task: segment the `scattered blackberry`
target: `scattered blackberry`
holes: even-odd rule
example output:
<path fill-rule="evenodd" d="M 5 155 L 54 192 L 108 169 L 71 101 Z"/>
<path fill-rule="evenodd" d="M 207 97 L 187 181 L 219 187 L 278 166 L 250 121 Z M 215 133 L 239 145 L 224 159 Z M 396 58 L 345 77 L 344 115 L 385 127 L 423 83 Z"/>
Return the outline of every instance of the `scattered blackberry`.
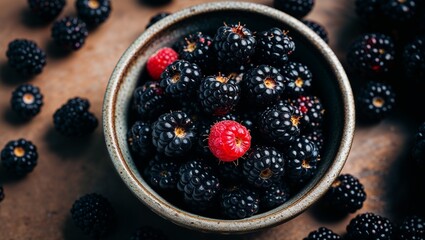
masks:
<path fill-rule="evenodd" d="M 88 35 L 88 31 L 85 23 L 76 17 L 66 17 L 57 21 L 53 24 L 52 31 L 51 35 L 54 41 L 58 46 L 64 50 L 69 51 L 74 51 L 79 49 L 83 46 Z"/>
<path fill-rule="evenodd" d="M 320 128 L 322 124 L 323 120 L 324 110 L 320 100 L 317 97 L 313 96 L 300 96 L 291 103 L 298 109 L 302 116 L 301 121 L 301 125 L 302 125 L 304 129 L 315 130 Z"/>
<path fill-rule="evenodd" d="M 23 139 L 19 139 L 14 141 L 9 141 L 1 151 L 1 158 L 2 164 L 5 169 L 14 173 L 21 176 L 25 175 L 33 171 L 37 164 L 38 155 L 36 146 L 30 141 Z"/>
<path fill-rule="evenodd" d="M 294 141 L 300 133 L 299 125 L 301 116 L 298 110 L 294 107 L 288 104 L 278 104 L 267 109 L 261 114 L 259 122 L 260 122 L 260 130 L 263 134 L 268 140 L 273 142 L 282 144 Z"/>
<path fill-rule="evenodd" d="M 177 185 L 178 190 L 184 194 L 184 200 L 193 210 L 198 211 L 202 211 L 214 204 L 215 198 L 218 193 L 220 188 L 220 184 L 218 178 L 212 173 L 212 169 L 208 166 L 202 162 L 198 160 L 192 160 L 180 166 L 179 172 L 180 178 Z"/>
<path fill-rule="evenodd" d="M 386 0 L 388 1 L 383 1 L 380 9 L 385 17 L 395 23 L 397 23 L 401 24 L 411 20 L 416 16 L 416 14 L 419 10 L 419 1 L 415 0 Z"/>
<path fill-rule="evenodd" d="M 328 205 L 334 210 L 338 212 L 344 213 L 353 213 L 362 208 L 363 203 L 366 199 L 366 194 L 363 186 L 358 179 L 349 174 L 342 174 L 334 181 L 331 187 L 327 192 L 323 200 Z"/>
<path fill-rule="evenodd" d="M 407 218 L 406 218 L 401 225 L 400 225 L 398 234 L 400 240 L 424 240 L 425 238 L 425 220 L 416 216 L 412 216 Z"/>
<path fill-rule="evenodd" d="M 221 64 L 222 69 L 228 69 L 232 70 L 236 68 L 249 62 L 250 58 L 255 52 L 256 40 L 251 30 L 240 24 L 234 24 L 222 26 L 218 29 L 216 34 L 214 38 L 214 42 L 213 46 L 216 51 L 219 64 Z"/>
<path fill-rule="evenodd" d="M 274 182 L 278 182 L 282 177 L 285 171 L 285 160 L 282 154 L 272 147 L 260 147 L 256 146 L 258 147 L 254 147 L 243 162 L 243 173 L 248 183 L 254 187 L 269 188 Z"/>
<path fill-rule="evenodd" d="M 4 186 L 0 185 L 0 202 L 4 200 L 5 196 L 3 187 Z"/>
<path fill-rule="evenodd" d="M 89 111 L 90 104 L 88 100 L 82 98 L 77 97 L 70 99 L 55 112 L 53 116 L 54 124 L 55 129 L 61 134 L 65 136 L 76 137 L 87 135 L 93 132 L 98 125 L 98 121 L 94 114 Z"/>
<path fill-rule="evenodd" d="M 142 226 L 131 236 L 130 240 L 166 240 L 168 239 L 166 235 L 164 235 L 164 233 L 158 229 L 147 226 Z"/>
<path fill-rule="evenodd" d="M 353 219 L 352 219 L 347 227 L 347 238 L 351 240 L 391 240 L 393 233 L 393 228 L 392 224 L 389 219 L 380 216 L 372 213 L 366 213 L 358 215 Z"/>
<path fill-rule="evenodd" d="M 308 20 L 303 20 L 302 22 L 312 30 L 318 35 L 327 43 L 329 43 L 328 33 L 324 27 L 318 23 L 314 21 Z"/>
<path fill-rule="evenodd" d="M 381 9 L 381 7 L 383 0 L 355 0 L 355 8 L 357 15 L 367 20 L 375 19 L 379 18 L 382 14 Z"/>
<path fill-rule="evenodd" d="M 229 183 L 233 183 L 233 184 L 241 182 L 244 177 L 242 167 L 242 165 L 238 163 L 234 162 L 225 162 L 221 161 L 218 165 L 218 171 L 220 178 L 225 180 Z M 216 159 L 213 160 L 217 161 Z"/>
<path fill-rule="evenodd" d="M 282 182 L 277 182 L 279 183 L 273 183 L 270 187 L 266 188 L 262 194 L 261 195 L 261 207 L 265 209 L 271 209 L 276 207 L 284 203 L 288 200 L 290 196 L 289 193 L 289 189 L 286 185 L 286 184 Z"/>
<path fill-rule="evenodd" d="M 395 94 L 391 86 L 385 83 L 381 82 L 370 81 L 360 90 L 356 100 L 357 100 L 357 108 L 359 112 L 359 117 L 364 120 L 373 121 L 377 121 L 382 119 L 388 115 L 393 110 L 395 103 Z"/>
<path fill-rule="evenodd" d="M 166 113 L 160 116 L 157 121 L 153 124 L 152 129 L 152 141 L 158 152 L 163 153 L 167 156 L 180 156 L 190 151 L 196 140 L 195 126 L 192 120 L 188 117 L 186 113 L 179 111 L 174 111 L 176 112 Z"/>
<path fill-rule="evenodd" d="M 295 52 L 295 44 L 291 37 L 287 35 L 287 31 L 283 31 L 278 28 L 273 28 L 267 31 L 264 31 L 256 35 L 257 39 L 256 55 L 261 63 L 269 64 L 276 67 L 279 67 L 285 64 L 288 60 L 289 54 L 290 56 L 294 50 Z"/>
<path fill-rule="evenodd" d="M 285 89 L 283 76 L 279 72 L 276 68 L 266 65 L 261 65 L 257 67 L 244 74 L 243 82 L 241 82 L 243 91 L 246 97 L 246 99 L 257 105 L 264 106 L 270 105 L 276 103 L 281 97 Z"/>
<path fill-rule="evenodd" d="M 109 0 L 77 0 L 76 3 L 76 7 L 78 15 L 78 17 L 82 20 L 88 25 L 94 27 L 99 25 L 105 21 L 109 17 L 111 10 L 111 1 Z"/>
<path fill-rule="evenodd" d="M 389 72 L 393 64 L 395 55 L 395 48 L 393 40 L 390 36 L 378 33 L 371 33 L 362 35 L 357 38 L 351 43 L 347 56 L 347 60 L 350 66 L 354 69 L 362 73 L 369 75 L 384 73 Z"/>
<path fill-rule="evenodd" d="M 29 7 L 32 13 L 33 13 L 43 20 L 46 21 L 50 21 L 57 17 L 61 12 L 65 6 L 66 4 L 66 0 L 28 0 Z"/>
<path fill-rule="evenodd" d="M 202 80 L 199 90 L 199 99 L 202 105 L 204 111 L 211 114 L 220 116 L 228 113 L 233 110 L 233 109 L 239 101 L 240 88 L 235 79 L 230 79 L 221 74 L 216 76 L 209 76 Z"/>
<path fill-rule="evenodd" d="M 424 77 L 425 79 L 425 37 L 419 37 L 405 46 L 403 53 L 403 61 L 404 69 L 406 76 L 423 84 L 425 84 Z"/>
<path fill-rule="evenodd" d="M 174 189 L 177 187 L 177 183 L 179 179 L 179 167 L 175 161 L 171 161 L 164 157 L 158 155 L 150 161 L 146 169 L 145 174 L 149 183 L 154 187 L 158 189 L 166 190 L 170 189 Z"/>
<path fill-rule="evenodd" d="M 146 158 L 152 155 L 153 151 L 152 136 L 152 132 L 151 125 L 145 122 L 139 121 L 138 121 L 133 124 L 133 126 L 128 130 L 127 135 L 127 140 L 130 147 L 132 151 L 141 157 Z"/>
<path fill-rule="evenodd" d="M 313 0 L 274 0 L 274 7 L 278 9 L 279 10 L 283 11 L 294 17 L 299 19 L 304 17 L 313 9 L 315 1 Z"/>
<path fill-rule="evenodd" d="M 150 18 L 150 20 L 146 27 L 146 29 L 147 29 L 157 22 L 170 15 L 170 13 L 166 12 L 161 12 L 157 14 Z"/>
<path fill-rule="evenodd" d="M 166 94 L 174 98 L 180 98 L 187 97 L 194 94 L 198 88 L 202 78 L 201 69 L 195 64 L 193 64 L 184 60 L 178 60 L 173 63 L 167 67 L 161 76 L 160 86 L 165 89 Z"/>
<path fill-rule="evenodd" d="M 319 159 L 319 154 L 315 143 L 303 137 L 298 137 L 294 142 L 290 144 L 288 150 L 286 154 L 287 158 L 286 171 L 286 175 L 288 179 L 292 184 L 297 185 L 303 184 L 309 180 L 316 172 Z"/>
<path fill-rule="evenodd" d="M 6 55 L 8 59 L 9 66 L 15 70 L 19 73 L 25 76 L 30 76 L 35 75 L 41 73 L 43 69 L 46 64 L 46 56 L 45 52 L 38 47 L 36 43 L 30 40 L 21 39 L 17 39 L 9 43 L 8 48 Z"/>
<path fill-rule="evenodd" d="M 212 52 L 213 53 L 212 39 L 210 36 L 200 33 L 202 32 L 197 32 L 197 33 L 186 36 L 181 42 L 177 44 L 178 48 L 177 51 L 179 55 L 180 59 L 182 59 L 192 63 L 196 64 L 203 69 L 210 68 L 213 62 L 213 57 Z"/>
<path fill-rule="evenodd" d="M 80 228 L 85 234 L 93 238 L 97 239 L 107 234 L 111 229 L 114 225 L 115 218 L 115 214 L 113 209 L 108 200 L 104 197 L 100 195 L 95 193 L 84 195 L 84 196 L 75 201 L 70 211 L 74 222 L 76 226 Z"/>
<path fill-rule="evenodd" d="M 40 111 L 43 104 L 43 97 L 38 87 L 34 86 L 30 84 L 24 84 L 17 87 L 12 94 L 11 101 L 11 106 L 14 112 L 16 112 L 20 117 L 25 119 L 29 119 L 37 115 Z"/>
<path fill-rule="evenodd" d="M 419 128 L 415 135 L 415 139 L 413 145 L 412 151 L 411 153 L 413 160 L 414 160 L 421 166 L 425 166 L 425 123 L 423 123 Z"/>
<path fill-rule="evenodd" d="M 316 129 L 318 130 L 314 130 L 302 136 L 304 137 L 311 141 L 315 143 L 320 153 L 322 153 L 324 142 L 324 138 L 322 130 Z"/>
<path fill-rule="evenodd" d="M 221 199 L 220 200 L 221 204 L 221 208 L 225 217 L 232 219 L 241 219 L 245 218 L 250 217 L 258 212 L 259 208 L 259 197 L 257 192 L 244 186 L 234 187 L 228 189 L 224 189 L 221 195 Z"/>
<path fill-rule="evenodd" d="M 149 81 L 145 83 L 144 82 L 143 86 L 136 88 L 133 94 L 133 104 L 138 114 L 138 116 L 141 120 L 151 121 L 157 118 L 158 116 L 166 111 L 167 102 L 164 90 L 159 86 L 159 82 L 153 81 Z"/>
<path fill-rule="evenodd" d="M 324 227 L 320 227 L 319 229 L 311 232 L 309 234 L 304 240 L 338 240 L 342 239 L 342 238 L 331 230 Z"/>
<path fill-rule="evenodd" d="M 312 84 L 312 79 L 313 77 L 311 72 L 307 66 L 301 63 L 295 62 L 290 62 L 284 66 L 281 71 L 284 81 L 285 89 L 287 94 L 291 96 L 297 96 L 308 93 L 310 91 Z"/>

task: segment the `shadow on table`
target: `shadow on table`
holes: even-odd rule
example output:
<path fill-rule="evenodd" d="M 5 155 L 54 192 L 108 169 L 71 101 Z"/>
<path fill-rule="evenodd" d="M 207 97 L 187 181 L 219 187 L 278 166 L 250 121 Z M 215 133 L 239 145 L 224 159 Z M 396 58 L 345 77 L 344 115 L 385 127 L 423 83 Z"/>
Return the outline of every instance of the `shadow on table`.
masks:
<path fill-rule="evenodd" d="M 0 77 L 2 82 L 7 85 L 16 85 L 16 86 L 32 79 L 34 77 L 32 76 L 23 76 L 19 74 L 13 69 L 9 66 L 7 62 L 3 62 L 5 63 L 0 64 Z"/>
<path fill-rule="evenodd" d="M 21 14 L 21 22 L 26 26 L 32 28 L 41 28 L 48 27 L 50 23 L 54 21 L 55 20 L 49 21 L 44 21 L 30 11 L 30 9 L 26 7 L 27 8 L 23 8 Z"/>

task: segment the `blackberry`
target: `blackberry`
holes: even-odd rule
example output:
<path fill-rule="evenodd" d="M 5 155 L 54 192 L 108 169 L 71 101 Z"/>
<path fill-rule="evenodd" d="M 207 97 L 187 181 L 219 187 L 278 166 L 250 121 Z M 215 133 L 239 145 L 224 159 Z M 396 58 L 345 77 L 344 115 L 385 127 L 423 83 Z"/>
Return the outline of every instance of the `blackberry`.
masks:
<path fill-rule="evenodd" d="M 218 29 L 213 42 L 214 49 L 215 49 L 217 54 L 217 58 L 221 68 L 228 70 L 232 70 L 237 68 L 249 62 L 250 58 L 255 52 L 256 40 L 252 32 L 248 28 L 243 25 L 239 24 L 233 24 L 229 25 L 222 26 Z"/>
<path fill-rule="evenodd" d="M 211 37 L 200 32 L 186 36 L 179 44 L 178 42 L 178 47 L 177 51 L 179 54 L 179 58 L 198 65 L 202 69 L 206 69 L 212 65 L 213 57 L 212 53 L 213 53 L 212 39 Z"/>
<path fill-rule="evenodd" d="M 7 170 L 12 172 L 17 175 L 23 176 L 33 171 L 37 164 L 38 155 L 36 146 L 30 141 L 23 139 L 17 139 L 19 140 L 9 141 L 1 151 L 1 159 L 3 167 Z"/>
<path fill-rule="evenodd" d="M 179 167 L 175 161 L 171 161 L 164 157 L 158 155 L 149 162 L 148 166 L 145 171 L 147 179 L 151 186 L 158 189 L 165 190 L 172 189 L 176 189 L 179 178 Z"/>
<path fill-rule="evenodd" d="M 209 207 L 214 204 L 217 195 L 220 189 L 220 185 L 219 180 L 215 175 L 213 175 L 211 167 L 198 160 L 192 160 L 180 166 L 179 172 L 180 178 L 177 184 L 178 190 L 184 194 L 184 200 L 193 210 L 198 211 L 204 211 Z"/>
<path fill-rule="evenodd" d="M 130 240 L 166 240 L 168 239 L 166 235 L 160 230 L 152 227 L 146 226 L 142 226 L 131 236 Z"/>
<path fill-rule="evenodd" d="M 389 36 L 379 33 L 371 33 L 369 34 L 364 34 L 355 39 L 351 44 L 349 48 L 347 56 L 347 60 L 350 66 L 354 69 L 362 73 L 369 75 L 374 75 L 389 72 L 393 64 L 395 55 L 395 48 L 393 39 Z"/>
<path fill-rule="evenodd" d="M 204 79 L 201 83 L 199 90 L 199 99 L 204 111 L 211 114 L 216 115 L 223 115 L 228 113 L 233 110 L 233 109 L 239 101 L 240 88 L 235 79 L 230 79 L 221 74 L 216 76 L 209 76 Z"/>
<path fill-rule="evenodd" d="M 323 121 L 323 117 L 325 110 L 324 111 L 323 106 L 321 103 L 320 99 L 315 96 L 301 96 L 293 101 L 292 100 L 293 107 L 294 105 L 298 109 L 302 116 L 301 119 L 301 125 L 302 125 L 304 129 L 312 130 L 319 129 L 321 126 Z"/>
<path fill-rule="evenodd" d="M 268 64 L 277 67 L 284 65 L 288 60 L 289 55 L 291 55 L 295 49 L 295 44 L 291 37 L 287 33 L 286 31 L 283 31 L 278 28 L 273 28 L 269 30 L 261 32 L 256 35 L 257 39 L 256 55 L 259 59 L 260 62 Z"/>
<path fill-rule="evenodd" d="M 254 147 L 243 162 L 243 173 L 246 179 L 249 184 L 255 187 L 265 188 L 269 188 L 274 182 L 278 182 L 282 177 L 285 171 L 285 160 L 282 154 L 272 147 L 258 147 Z"/>
<path fill-rule="evenodd" d="M 166 94 L 174 98 L 182 98 L 187 97 L 194 94 L 198 88 L 202 78 L 201 69 L 195 64 L 193 64 L 184 60 L 178 60 L 168 66 L 162 74 L 161 77 L 160 86 L 165 89 Z"/>
<path fill-rule="evenodd" d="M 211 123 L 208 121 L 200 121 L 202 122 L 198 122 L 197 127 L 198 136 L 197 143 L 195 147 L 196 152 L 202 157 L 208 159 L 210 159 L 215 158 L 209 149 L 208 142 L 208 137 L 210 133 Z"/>
<path fill-rule="evenodd" d="M 76 17 L 66 17 L 62 19 L 57 21 L 53 25 L 51 35 L 54 41 L 58 46 L 64 50 L 69 51 L 74 51 L 79 49 L 83 46 L 88 35 L 88 31 L 86 25 L 83 21 Z"/>
<path fill-rule="evenodd" d="M 66 4 L 66 0 L 28 0 L 29 7 L 32 13 L 36 15 L 41 19 L 45 21 L 50 21 L 57 17 L 61 12 L 65 6 Z"/>
<path fill-rule="evenodd" d="M 246 97 L 246 99 L 257 105 L 262 106 L 267 106 L 276 103 L 281 97 L 285 89 L 283 76 L 279 72 L 276 68 L 266 65 L 261 65 L 257 67 L 244 74 L 243 81 L 241 82 L 243 91 Z"/>
<path fill-rule="evenodd" d="M 396 0 L 386 0 L 388 1 L 383 1 L 380 9 L 387 20 L 388 19 L 395 23 L 401 24 L 411 20 L 414 19 L 414 18 L 419 10 L 419 1 L 415 0 L 402 0 L 404 1 Z"/>
<path fill-rule="evenodd" d="M 181 105 L 177 107 L 175 106 L 171 106 L 174 107 L 176 109 L 186 113 L 195 123 L 198 123 L 199 121 L 203 121 L 205 117 L 201 103 L 198 101 L 181 101 L 176 105 Z"/>
<path fill-rule="evenodd" d="M 283 11 L 294 17 L 299 19 L 304 17 L 313 9 L 315 1 L 313 0 L 274 0 L 274 7 L 279 10 Z"/>
<path fill-rule="evenodd" d="M 367 85 L 360 89 L 357 98 L 357 108 L 359 112 L 359 117 L 364 120 L 373 121 L 377 121 L 382 119 L 388 115 L 393 110 L 395 103 L 395 94 L 391 86 L 385 83 L 381 82 L 369 81 Z"/>
<path fill-rule="evenodd" d="M 419 83 L 425 84 L 424 78 L 425 76 L 425 37 L 419 37 L 414 40 L 408 44 L 404 47 L 403 56 L 403 66 L 407 77 L 411 79 L 415 80 Z"/>
<path fill-rule="evenodd" d="M 413 216 L 406 218 L 401 225 L 400 225 L 398 234 L 400 240 L 424 240 L 425 238 L 425 223 L 424 219 L 421 218 L 416 216 Z"/>
<path fill-rule="evenodd" d="M 349 174 L 342 174 L 334 181 L 330 188 L 327 192 L 323 199 L 325 203 L 338 212 L 343 213 L 353 213 L 362 208 L 363 203 L 366 199 L 366 194 L 363 186 L 358 179 Z"/>
<path fill-rule="evenodd" d="M 412 150 L 411 151 L 412 158 L 421 166 L 425 166 L 425 123 L 422 123 L 422 124 L 417 131 L 415 135 L 415 137 Z"/>
<path fill-rule="evenodd" d="M 137 113 L 139 118 L 143 120 L 150 121 L 156 119 L 158 116 L 166 111 L 167 101 L 165 94 L 164 89 L 160 87 L 159 82 L 152 81 L 148 81 L 141 86 L 135 89 L 133 95 L 133 105 Z"/>
<path fill-rule="evenodd" d="M 320 24 L 314 21 L 308 20 L 303 20 L 302 22 L 308 27 L 312 30 L 318 35 L 327 43 L 329 43 L 328 33 L 324 27 Z"/>
<path fill-rule="evenodd" d="M 320 227 L 319 229 L 311 232 L 309 234 L 304 240 L 338 240 L 342 239 L 342 238 L 331 230 L 324 227 Z"/>
<path fill-rule="evenodd" d="M 180 156 L 190 151 L 196 140 L 195 126 L 192 120 L 188 117 L 186 113 L 179 111 L 174 111 L 176 112 L 166 113 L 160 116 L 157 121 L 153 124 L 152 129 L 152 141 L 158 152 L 163 153 L 167 156 Z"/>
<path fill-rule="evenodd" d="M 36 43 L 30 40 L 22 39 L 17 39 L 9 43 L 8 48 L 6 54 L 8 61 L 9 66 L 19 73 L 25 76 L 30 76 L 35 75 L 41 73 L 43 69 L 46 64 L 46 56 L 45 52 L 38 47 Z"/>
<path fill-rule="evenodd" d="M 170 15 L 170 13 L 166 12 L 161 12 L 151 17 L 149 22 L 146 27 L 146 29 L 147 29 L 157 22 Z"/>
<path fill-rule="evenodd" d="M 213 117 L 213 123 L 214 123 L 226 120 L 230 120 L 234 121 L 239 122 L 239 120 L 238 116 L 232 113 L 230 113 L 220 116 Z"/>
<path fill-rule="evenodd" d="M 303 135 L 303 136 L 312 142 L 314 142 L 319 151 L 319 153 L 322 153 L 323 150 L 324 140 L 325 142 L 322 130 L 318 129 L 316 129 L 314 130 Z"/>
<path fill-rule="evenodd" d="M 383 217 L 372 213 L 366 213 L 358 215 L 353 219 L 352 219 L 347 227 L 347 238 L 351 240 L 391 240 L 393 233 L 393 226 L 389 219 Z"/>
<path fill-rule="evenodd" d="M 20 117 L 25 119 L 29 119 L 37 115 L 40 111 L 43 104 L 43 96 L 40 92 L 39 88 L 30 84 L 24 84 L 17 87 L 12 94 L 11 101 L 11 106 L 14 112 L 16 112 Z"/>
<path fill-rule="evenodd" d="M 5 196 L 3 187 L 4 186 L 0 185 L 0 202 L 4 200 Z"/>
<path fill-rule="evenodd" d="M 229 183 L 236 183 L 241 182 L 241 181 L 244 177 L 243 172 L 242 165 L 234 162 L 225 162 L 221 161 L 218 165 L 218 171 L 220 178 L 228 182 Z M 216 159 L 213 160 L 217 161 Z"/>
<path fill-rule="evenodd" d="M 316 146 L 314 142 L 309 141 L 308 139 L 303 137 L 298 137 L 294 142 L 290 144 L 286 154 L 287 158 L 286 171 L 286 175 L 291 184 L 297 185 L 304 184 L 313 177 L 316 172 L 319 159 L 319 154 Z"/>
<path fill-rule="evenodd" d="M 151 125 L 145 122 L 140 121 L 136 121 L 128 131 L 127 134 L 127 140 L 130 147 L 132 151 L 142 158 L 145 158 L 151 156 L 153 152 L 152 136 L 152 132 Z"/>
<path fill-rule="evenodd" d="M 295 62 L 290 62 L 281 69 L 281 73 L 284 79 L 284 82 L 286 93 L 291 96 L 297 96 L 308 93 L 311 89 L 312 83 L 312 77 L 313 77 L 311 72 L 307 66 L 301 63 Z"/>
<path fill-rule="evenodd" d="M 106 20 L 109 16 L 111 11 L 111 1 L 109 0 L 77 0 L 76 3 L 76 7 L 78 15 L 78 17 L 82 20 L 88 25 L 93 27 L 97 26 L 106 21 Z"/>
<path fill-rule="evenodd" d="M 383 2 L 383 0 L 355 0 L 355 10 L 358 16 L 359 16 L 367 20 L 369 20 L 378 19 L 382 14 L 381 10 L 381 6 Z"/>
<path fill-rule="evenodd" d="M 73 221 L 77 227 L 81 229 L 85 234 L 93 238 L 97 239 L 101 237 L 106 235 L 111 229 L 114 225 L 115 219 L 115 213 L 112 207 L 107 199 L 101 195 L 95 193 L 91 193 L 83 196 L 74 202 L 72 207 L 70 211 L 72 216 Z"/>
<path fill-rule="evenodd" d="M 95 130 L 98 125 L 98 121 L 94 114 L 89 112 L 90 104 L 88 100 L 82 98 L 76 97 L 71 99 L 70 99 L 55 112 L 53 116 L 54 126 L 57 131 L 61 134 L 65 136 L 74 137 L 78 137 L 90 134 Z"/>
<path fill-rule="evenodd" d="M 281 182 L 277 182 L 279 183 L 273 183 L 270 187 L 265 189 L 261 195 L 261 207 L 265 209 L 272 209 L 286 202 L 289 198 L 290 197 L 289 190 L 285 183 Z"/>
<path fill-rule="evenodd" d="M 230 219 L 241 219 L 250 217 L 257 213 L 259 209 L 259 194 L 255 190 L 248 188 L 244 186 L 236 186 L 228 189 L 224 189 L 221 195 L 220 204 L 221 202 L 221 208 L 223 212 L 224 216 Z"/>
<path fill-rule="evenodd" d="M 294 141 L 300 134 L 300 130 L 299 125 L 301 116 L 298 110 L 294 107 L 288 104 L 278 104 L 267 109 L 261 114 L 259 122 L 260 124 L 260 130 L 266 139 L 273 142 L 282 144 Z"/>

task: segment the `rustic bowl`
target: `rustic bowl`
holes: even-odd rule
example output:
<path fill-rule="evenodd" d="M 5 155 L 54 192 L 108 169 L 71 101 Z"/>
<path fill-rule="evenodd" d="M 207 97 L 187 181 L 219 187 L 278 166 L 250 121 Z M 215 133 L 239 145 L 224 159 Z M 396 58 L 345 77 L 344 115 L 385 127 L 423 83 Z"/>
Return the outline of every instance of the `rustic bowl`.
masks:
<path fill-rule="evenodd" d="M 355 117 L 352 93 L 348 79 L 339 61 L 327 44 L 316 34 L 296 19 L 282 12 L 263 5 L 241 2 L 218 2 L 204 4 L 188 8 L 174 14 L 162 20 L 145 31 L 127 50 L 118 63 L 111 77 L 105 94 L 103 110 L 103 120 L 105 139 L 109 153 L 117 171 L 125 183 L 138 198 L 148 207 L 162 217 L 182 226 L 192 229 L 209 232 L 224 233 L 243 233 L 257 230 L 276 225 L 289 220 L 303 212 L 323 195 L 338 175 L 348 156 L 352 141 L 355 124 Z M 289 30 L 290 34 L 298 45 L 293 57 L 309 66 L 314 74 L 314 84 L 318 95 L 327 109 L 325 131 L 326 143 L 319 170 L 312 181 L 283 205 L 267 212 L 243 220 L 229 220 L 215 219 L 194 214 L 178 208 L 173 205 L 154 191 L 142 177 L 133 160 L 125 138 L 128 127 L 129 108 L 133 91 L 137 86 L 144 71 L 144 66 L 148 57 L 161 47 L 168 46 L 185 35 L 198 31 L 207 32 L 213 32 L 224 23 L 243 23 L 253 30 L 263 30 L 273 27 L 278 27 Z"/>

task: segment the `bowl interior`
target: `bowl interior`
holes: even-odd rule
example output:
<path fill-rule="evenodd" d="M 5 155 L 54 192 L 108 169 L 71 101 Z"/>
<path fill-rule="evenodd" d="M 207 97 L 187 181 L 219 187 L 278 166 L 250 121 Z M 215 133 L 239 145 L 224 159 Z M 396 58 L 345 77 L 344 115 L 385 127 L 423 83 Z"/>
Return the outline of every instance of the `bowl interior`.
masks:
<path fill-rule="evenodd" d="M 193 7 L 174 14 L 148 29 L 127 51 L 120 61 L 112 77 L 105 97 L 104 118 L 105 130 L 108 147 L 116 167 L 121 176 L 134 193 L 149 207 L 160 215 L 178 224 L 199 230 L 221 232 L 243 232 L 255 230 L 280 223 L 294 217 L 303 211 L 323 194 L 341 170 L 347 156 L 351 143 L 354 124 L 354 117 L 351 92 L 344 72 L 336 58 L 330 50 L 320 38 L 296 20 L 285 14 L 259 4 L 240 3 L 216 3 Z M 296 48 L 291 60 L 302 62 L 310 68 L 313 74 L 313 83 L 316 95 L 320 97 L 326 110 L 325 124 L 324 128 L 325 144 L 319 170 L 313 179 L 299 192 L 283 205 L 270 211 L 243 220 L 231 220 L 211 219 L 186 212 L 173 206 L 154 191 L 143 179 L 134 162 L 126 141 L 126 133 L 129 126 L 129 112 L 133 90 L 142 82 L 147 80 L 144 66 L 148 57 L 161 47 L 170 46 L 179 39 L 188 34 L 199 31 L 213 35 L 218 27 L 225 23 L 230 24 L 239 22 L 244 24 L 253 31 L 261 31 L 276 27 L 287 30 L 296 43 Z"/>

